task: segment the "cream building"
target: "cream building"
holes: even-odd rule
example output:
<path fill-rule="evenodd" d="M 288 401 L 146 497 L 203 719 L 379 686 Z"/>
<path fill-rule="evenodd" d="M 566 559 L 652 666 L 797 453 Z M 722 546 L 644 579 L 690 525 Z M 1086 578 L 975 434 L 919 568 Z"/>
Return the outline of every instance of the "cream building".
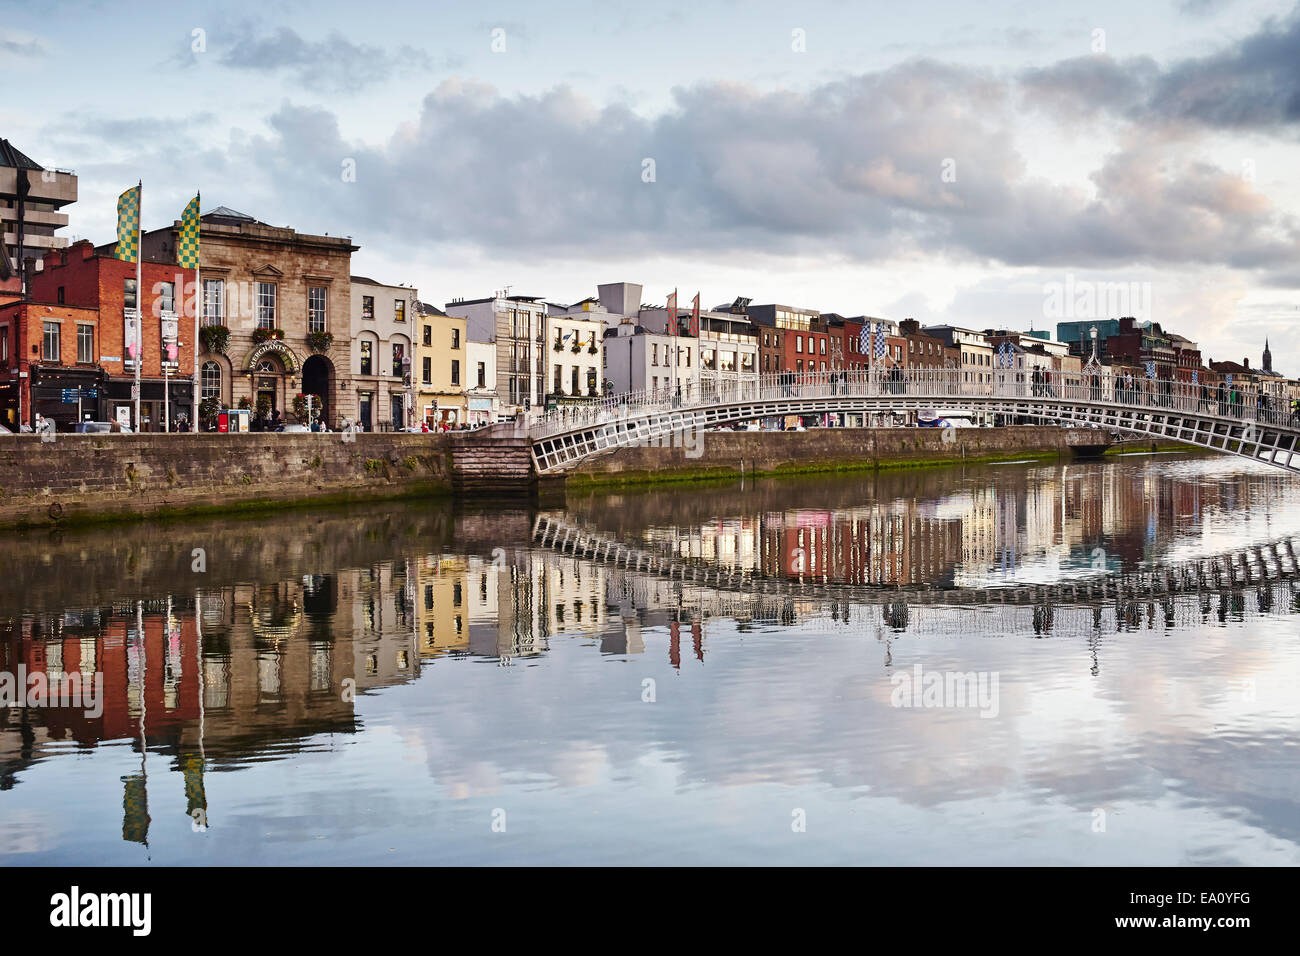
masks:
<path fill-rule="evenodd" d="M 351 276 L 351 334 L 349 376 L 355 419 L 366 431 L 399 430 L 408 426 L 413 419 L 413 347 L 419 302 L 417 291 L 410 287 L 386 285 L 365 277 Z"/>
<path fill-rule="evenodd" d="M 468 369 L 467 319 L 462 316 L 450 316 L 430 303 L 419 303 L 419 324 L 416 353 L 417 420 L 440 426 L 457 427 L 469 420 L 466 392 Z"/>

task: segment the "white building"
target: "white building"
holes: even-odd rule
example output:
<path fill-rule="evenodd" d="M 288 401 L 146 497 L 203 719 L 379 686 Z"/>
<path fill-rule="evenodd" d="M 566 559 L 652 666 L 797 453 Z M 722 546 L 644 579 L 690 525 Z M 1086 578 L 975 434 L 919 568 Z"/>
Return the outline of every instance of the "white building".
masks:
<path fill-rule="evenodd" d="M 612 395 L 644 391 L 667 398 L 678 392 L 687 400 L 696 394 L 699 386 L 698 367 L 698 341 L 691 337 L 673 336 L 651 330 L 627 320 L 614 328 L 606 330 L 604 347 L 605 373 Z M 673 368 L 672 357 L 675 350 L 678 368 Z"/>
<path fill-rule="evenodd" d="M 351 276 L 351 335 L 349 369 L 351 384 L 341 383 L 341 389 L 349 386 L 354 395 L 358 423 L 367 431 L 401 429 L 411 422 L 414 397 L 411 388 L 414 332 L 419 307 L 417 291 L 410 287 L 386 285 L 365 277 Z"/>
<path fill-rule="evenodd" d="M 469 339 L 467 343 L 467 367 L 466 392 L 468 407 L 468 421 L 471 425 L 490 424 L 497 421 L 502 412 L 496 388 L 497 370 L 496 364 L 497 352 L 495 343 L 479 342 Z"/>
<path fill-rule="evenodd" d="M 609 314 L 596 299 L 588 299 L 571 306 L 549 304 L 546 326 L 549 374 L 546 385 L 548 405 L 597 398 L 605 394 L 604 337 Z"/>

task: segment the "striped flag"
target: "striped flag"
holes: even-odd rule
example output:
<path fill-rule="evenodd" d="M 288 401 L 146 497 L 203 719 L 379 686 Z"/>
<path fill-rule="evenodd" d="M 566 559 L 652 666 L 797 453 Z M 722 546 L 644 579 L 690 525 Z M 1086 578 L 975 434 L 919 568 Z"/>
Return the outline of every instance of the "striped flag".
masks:
<path fill-rule="evenodd" d="M 699 334 L 700 318 L 700 293 L 697 292 L 696 296 L 694 297 L 691 316 L 689 334 L 698 338 Z"/>
<path fill-rule="evenodd" d="M 666 308 L 667 316 L 668 334 L 673 335 L 678 335 L 677 314 L 677 291 L 675 290 L 669 295 Z"/>
<path fill-rule="evenodd" d="M 141 183 L 123 192 L 119 197 L 117 206 L 118 216 L 117 239 L 114 258 L 133 263 L 139 262 L 139 248 Z"/>
<path fill-rule="evenodd" d="M 177 243 L 177 263 L 182 268 L 198 268 L 200 255 L 200 227 L 199 196 L 197 195 L 187 204 L 181 218 L 181 225 Z"/>

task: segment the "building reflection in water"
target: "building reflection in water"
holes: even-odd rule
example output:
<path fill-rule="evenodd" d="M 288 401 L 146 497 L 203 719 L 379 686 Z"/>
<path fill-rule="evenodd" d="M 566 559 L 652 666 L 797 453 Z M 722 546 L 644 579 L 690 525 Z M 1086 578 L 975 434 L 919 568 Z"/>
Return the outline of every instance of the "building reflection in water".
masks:
<path fill-rule="evenodd" d="M 545 654 L 567 638 L 609 655 L 663 654 L 674 669 L 707 663 L 710 620 L 727 619 L 728 629 L 842 627 L 886 643 L 904 635 L 1086 635 L 1081 666 L 1099 673 L 1102 633 L 1178 628 L 1300 610 L 1300 592 L 1290 579 L 1143 598 L 1020 600 L 962 606 L 961 589 L 1068 583 L 1076 572 L 1134 572 L 1160 564 L 1185 547 L 1198 554 L 1241 543 L 1218 535 L 1215 516 L 1255 509 L 1278 511 L 1297 494 L 1279 477 L 1249 474 L 1180 478 L 1149 469 L 1075 466 L 1012 471 L 982 470 L 952 486 L 928 485 L 928 476 L 873 477 L 828 487 L 818 508 L 797 501 L 800 486 L 760 485 L 747 496 L 647 497 L 633 510 L 619 494 L 592 498 L 555 517 L 678 566 L 734 572 L 747 584 L 733 588 L 629 568 L 591 554 L 565 553 L 530 540 L 531 515 L 425 517 L 411 525 L 348 539 L 348 529 L 390 520 L 382 512 L 307 529 L 287 522 L 299 537 L 212 531 L 223 549 L 255 548 L 247 562 L 231 561 L 231 581 L 209 574 L 188 591 L 172 590 L 188 551 L 183 541 L 169 557 L 156 539 L 103 543 L 109 568 L 142 563 L 111 548 L 130 549 L 156 563 L 131 584 L 148 597 L 82 606 L 77 580 L 123 584 L 104 568 L 86 567 L 85 577 L 17 579 L 3 606 L 34 607 L 0 618 L 0 671 L 103 678 L 102 711 L 92 715 L 75 706 L 0 708 L 0 789 L 11 789 L 30 767 L 78 748 L 128 740 L 141 757 L 139 770 L 121 776 L 123 841 L 148 844 L 151 787 L 183 788 L 185 812 L 199 822 L 212 820 L 205 774 L 332 746 L 333 736 L 356 732 L 363 695 L 416 680 L 445 658 L 471 656 L 505 663 Z M 83 561 L 90 550 L 75 540 L 49 545 L 56 561 Z"/>

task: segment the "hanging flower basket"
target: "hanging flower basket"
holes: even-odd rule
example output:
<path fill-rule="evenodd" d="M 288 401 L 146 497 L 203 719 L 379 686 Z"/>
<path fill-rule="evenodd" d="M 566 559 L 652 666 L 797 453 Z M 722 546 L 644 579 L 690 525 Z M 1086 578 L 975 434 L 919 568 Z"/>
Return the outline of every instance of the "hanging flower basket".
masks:
<path fill-rule="evenodd" d="M 254 344 L 260 344 L 272 340 L 283 341 L 285 337 L 284 330 L 277 328 L 255 328 L 252 334 L 252 340 Z"/>
<path fill-rule="evenodd" d="M 331 348 L 334 340 L 333 333 L 326 331 L 313 331 L 308 333 L 306 339 L 308 347 L 312 352 L 319 353 L 323 353 L 328 352 Z"/>
<path fill-rule="evenodd" d="M 229 340 L 230 330 L 226 325 L 208 325 L 200 327 L 199 333 L 202 346 L 209 354 L 225 354 Z"/>

